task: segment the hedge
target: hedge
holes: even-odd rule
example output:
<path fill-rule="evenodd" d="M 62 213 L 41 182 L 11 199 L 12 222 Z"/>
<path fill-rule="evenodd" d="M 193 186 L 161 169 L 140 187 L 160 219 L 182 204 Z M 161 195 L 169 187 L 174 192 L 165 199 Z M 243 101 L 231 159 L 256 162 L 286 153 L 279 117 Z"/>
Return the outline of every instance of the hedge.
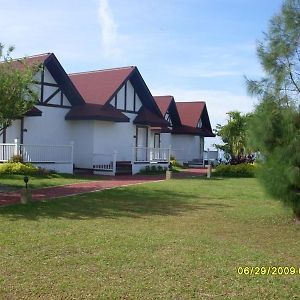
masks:
<path fill-rule="evenodd" d="M 251 177 L 255 177 L 255 170 L 256 168 L 254 164 L 247 164 L 243 163 L 243 164 L 232 165 L 228 164 L 221 164 L 216 167 L 214 173 L 213 171 L 213 176 L 224 177 L 244 177 L 248 178 Z"/>

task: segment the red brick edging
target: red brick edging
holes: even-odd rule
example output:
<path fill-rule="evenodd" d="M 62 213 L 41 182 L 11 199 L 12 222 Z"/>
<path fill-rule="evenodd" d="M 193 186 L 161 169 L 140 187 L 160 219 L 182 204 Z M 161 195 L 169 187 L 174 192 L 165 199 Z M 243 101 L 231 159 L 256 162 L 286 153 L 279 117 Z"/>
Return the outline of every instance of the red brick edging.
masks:
<path fill-rule="evenodd" d="M 75 195 L 107 189 L 150 182 L 161 181 L 165 179 L 165 176 L 161 175 L 155 176 L 148 176 L 139 175 L 135 176 L 120 176 L 108 178 L 107 180 L 103 180 L 84 182 L 77 183 L 58 186 L 35 189 L 32 190 L 32 197 L 33 201 L 38 201 L 46 199 L 56 198 Z M 20 203 L 20 191 L 14 192 L 0 193 L 0 206 L 9 205 L 13 204 Z M 184 178 L 194 176 L 202 176 L 207 173 L 205 169 L 189 169 L 184 172 L 179 173 L 174 176 L 176 178 Z"/>

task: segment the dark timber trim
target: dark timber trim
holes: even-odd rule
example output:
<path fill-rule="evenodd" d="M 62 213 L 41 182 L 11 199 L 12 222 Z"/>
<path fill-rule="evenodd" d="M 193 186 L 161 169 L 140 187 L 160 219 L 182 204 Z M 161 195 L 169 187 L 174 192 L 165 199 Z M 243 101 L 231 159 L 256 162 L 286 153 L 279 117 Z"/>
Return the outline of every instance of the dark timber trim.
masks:
<path fill-rule="evenodd" d="M 115 95 L 115 107 L 117 110 L 117 95 Z"/>
<path fill-rule="evenodd" d="M 60 105 L 63 106 L 63 93 L 61 90 L 60 99 Z"/>
<path fill-rule="evenodd" d="M 3 143 L 6 143 L 6 128 L 4 128 L 3 131 L 2 135 L 3 133 Z"/>
<path fill-rule="evenodd" d="M 45 82 L 43 84 L 45 86 L 59 87 L 59 85 L 57 84 Z M 36 81 L 32 82 L 35 84 L 42 85 L 42 83 L 43 82 Z"/>
<path fill-rule="evenodd" d="M 47 103 L 54 97 L 56 96 L 54 95 L 57 95 L 60 91 L 60 89 L 58 89 L 53 93 L 52 93 L 49 97 L 42 102 Z"/>
<path fill-rule="evenodd" d="M 22 116 L 21 120 L 20 131 L 21 129 L 20 138 L 20 143 L 23 144 L 24 140 L 24 119 Z"/>
<path fill-rule="evenodd" d="M 72 108 L 72 106 L 61 105 L 57 104 L 45 103 L 39 102 L 35 105 L 44 106 L 52 107 L 65 108 Z"/>
<path fill-rule="evenodd" d="M 129 113 L 138 114 L 138 112 L 130 110 L 119 110 L 122 112 Z"/>
<path fill-rule="evenodd" d="M 44 71 L 45 67 L 44 64 L 42 69 L 41 76 L 41 97 L 40 101 L 43 102 L 44 92 L 44 74 L 45 76 Z"/>
<path fill-rule="evenodd" d="M 134 89 L 134 105 L 133 109 L 136 113 L 136 93 Z"/>
<path fill-rule="evenodd" d="M 126 112 L 127 106 L 127 82 L 126 80 L 124 87 L 124 109 Z"/>

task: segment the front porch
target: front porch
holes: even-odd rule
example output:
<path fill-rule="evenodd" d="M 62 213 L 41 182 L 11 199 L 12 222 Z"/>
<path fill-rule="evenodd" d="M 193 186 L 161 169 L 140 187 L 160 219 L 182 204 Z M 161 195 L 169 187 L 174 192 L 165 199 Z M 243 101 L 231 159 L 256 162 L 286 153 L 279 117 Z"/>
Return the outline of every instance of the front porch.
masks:
<path fill-rule="evenodd" d="M 114 151 L 110 154 L 103 154 L 95 153 L 93 157 L 93 170 L 94 174 L 103 175 L 113 175 L 111 176 L 122 174 L 134 174 L 139 173 L 140 170 L 145 167 L 154 164 L 158 166 L 167 167 L 170 161 L 170 156 L 171 150 L 168 148 L 139 147 L 138 147 L 132 147 L 132 156 L 131 160 L 126 161 L 118 160 L 118 152 Z"/>
<path fill-rule="evenodd" d="M 35 166 L 55 171 L 59 173 L 73 173 L 73 144 L 65 145 L 49 145 L 27 144 L 20 144 L 18 139 L 14 139 L 14 143 L 0 143 L 0 163 L 11 161 L 15 156 L 20 156 L 24 162 L 34 164 Z"/>

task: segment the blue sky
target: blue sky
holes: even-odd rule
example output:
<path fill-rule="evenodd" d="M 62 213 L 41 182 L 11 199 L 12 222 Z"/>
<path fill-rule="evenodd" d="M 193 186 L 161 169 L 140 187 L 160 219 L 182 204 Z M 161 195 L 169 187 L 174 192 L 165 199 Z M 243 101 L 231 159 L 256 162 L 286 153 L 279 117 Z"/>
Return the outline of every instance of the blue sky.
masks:
<path fill-rule="evenodd" d="M 206 101 L 213 127 L 218 123 L 225 123 L 226 113 L 231 110 L 250 111 L 256 100 L 247 96 L 243 75 L 256 79 L 263 75 L 255 51 L 257 41 L 263 37 L 262 31 L 267 31 L 268 21 L 281 8 L 282 0 L 148 0 L 60 0 L 44 1 L 30 0 L 6 1 L 0 0 L 0 14 L 1 42 L 7 45 L 16 45 L 15 57 L 53 51 L 67 72 L 73 72 L 131 65 L 137 65 L 153 95 L 173 95 L 177 101 L 190 101 L 199 100 Z M 214 141 L 210 138 L 206 147 Z"/>

